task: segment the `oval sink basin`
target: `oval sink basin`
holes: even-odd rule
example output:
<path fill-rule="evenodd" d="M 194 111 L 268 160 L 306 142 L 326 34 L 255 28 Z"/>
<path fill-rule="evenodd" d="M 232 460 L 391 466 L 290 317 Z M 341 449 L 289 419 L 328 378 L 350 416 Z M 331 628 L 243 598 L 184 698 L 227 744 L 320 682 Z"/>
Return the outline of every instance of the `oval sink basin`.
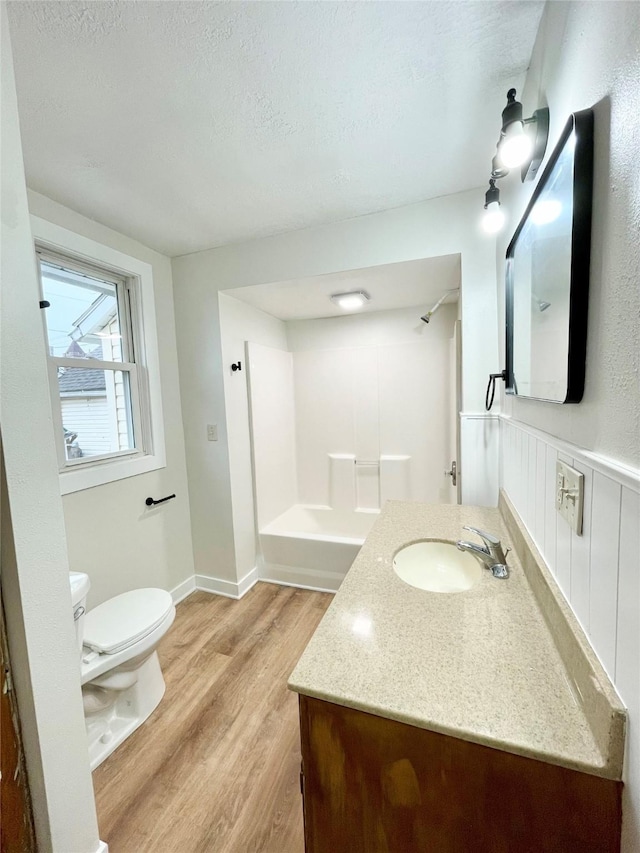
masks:
<path fill-rule="evenodd" d="M 470 589 L 478 583 L 482 576 L 483 569 L 479 562 L 468 553 L 458 550 L 454 544 L 443 542 L 425 541 L 411 544 L 401 549 L 393 558 L 393 567 L 397 575 L 406 583 L 417 588 L 438 593 L 456 593 Z"/>

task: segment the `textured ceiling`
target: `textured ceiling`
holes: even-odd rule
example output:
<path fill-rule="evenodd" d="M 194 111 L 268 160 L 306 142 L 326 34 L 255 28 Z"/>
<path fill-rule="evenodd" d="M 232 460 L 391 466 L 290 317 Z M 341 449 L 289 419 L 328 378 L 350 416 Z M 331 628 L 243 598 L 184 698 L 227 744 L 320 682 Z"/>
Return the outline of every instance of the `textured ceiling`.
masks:
<path fill-rule="evenodd" d="M 543 2 L 346 2 L 174 2 L 30 1 L 8 2 L 28 186 L 171 256 L 351 217 L 483 185 L 487 177 L 507 88 L 522 83 L 542 10 Z"/>
<path fill-rule="evenodd" d="M 460 255 L 455 254 L 379 266 L 282 282 L 237 288 L 224 292 L 284 321 L 341 316 L 345 316 L 345 311 L 330 301 L 331 294 L 363 290 L 370 296 L 370 301 L 356 313 L 368 313 L 415 306 L 426 312 L 446 292 L 460 287 Z M 457 301 L 458 294 L 454 292 L 447 296 L 446 302 Z"/>

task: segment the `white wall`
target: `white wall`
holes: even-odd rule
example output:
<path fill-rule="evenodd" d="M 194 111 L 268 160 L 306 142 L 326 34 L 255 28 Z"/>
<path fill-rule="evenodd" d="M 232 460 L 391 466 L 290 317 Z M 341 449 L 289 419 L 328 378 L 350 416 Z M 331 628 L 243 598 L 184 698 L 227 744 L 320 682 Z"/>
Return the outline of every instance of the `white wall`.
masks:
<path fill-rule="evenodd" d="M 593 107 L 595 115 L 595 160 L 587 365 L 585 395 L 581 404 L 563 406 L 507 397 L 503 409 L 521 421 L 627 464 L 640 466 L 640 395 L 637 376 L 640 370 L 640 240 L 640 174 L 637 161 L 640 139 L 640 3 L 548 3 L 542 20 L 522 98 L 527 116 L 538 106 L 549 105 L 551 124 L 547 160 L 571 112 Z M 504 287 L 504 253 L 534 187 L 530 183 L 522 185 L 515 174 L 499 184 L 505 208 L 511 215 L 498 246 L 498 291 L 502 302 Z"/>
<path fill-rule="evenodd" d="M 129 589 L 148 586 L 172 589 L 194 574 L 188 491 L 177 362 L 171 268 L 169 259 L 142 245 L 32 191 L 28 193 L 30 213 L 34 215 L 152 265 L 159 355 L 166 452 L 166 467 L 136 476 L 65 495 L 63 501 L 70 564 L 71 570 L 87 572 L 91 578 L 90 607 Z M 149 511 L 144 502 L 147 496 L 158 498 L 175 492 L 178 498 Z"/>
<path fill-rule="evenodd" d="M 380 502 L 390 498 L 438 503 L 449 501 L 449 483 L 444 474 L 449 462 L 450 434 L 456 427 L 450 423 L 450 395 L 455 392 L 450 383 L 450 343 L 457 314 L 457 305 L 443 305 L 428 326 L 419 319 L 427 307 L 385 311 L 334 318 L 287 322 L 287 332 L 294 363 L 299 484 L 301 503 L 333 506 L 337 498 L 342 508 L 380 508 Z M 335 454 L 345 454 L 358 460 L 375 461 L 387 456 L 382 467 L 354 466 L 352 458 L 345 461 L 349 469 L 340 480 L 351 496 L 336 496 L 332 473 L 337 462 L 329 457 Z"/>
<path fill-rule="evenodd" d="M 497 313 L 495 283 L 495 243 L 477 228 L 484 198 L 480 189 L 342 222 L 188 255 L 173 259 L 176 321 L 186 446 L 192 508 L 192 522 L 196 565 L 215 568 L 217 575 L 231 578 L 236 574 L 228 438 L 222 431 L 215 449 L 207 446 L 204 434 L 207 423 L 220 422 L 225 415 L 223 365 L 220 339 L 217 291 L 448 254 L 461 254 L 463 367 L 463 407 L 467 412 L 482 413 L 487 375 L 499 369 Z M 489 425 L 494 437 L 489 446 L 493 468 L 497 471 L 497 426 Z M 481 498 L 488 503 L 496 502 L 497 492 L 485 486 Z M 463 419 L 462 431 L 475 429 L 480 421 Z"/>
<path fill-rule="evenodd" d="M 80 677 L 68 579 L 68 562 L 45 358 L 45 345 L 38 302 L 39 292 L 28 209 L 6 6 L 1 4 L 1 96 L 1 261 L 0 265 L 1 333 L 0 421 L 5 466 L 2 472 L 2 591 L 14 683 L 19 710 L 34 816 L 39 853 L 94 853 L 100 846 L 89 764 L 80 685 Z"/>
<path fill-rule="evenodd" d="M 595 115 L 595 164 L 586 384 L 583 403 L 564 406 L 507 397 L 503 408 L 516 420 L 505 427 L 502 457 L 504 485 L 548 561 L 629 710 L 628 753 L 625 771 L 623 850 L 628 853 L 640 851 L 640 599 L 638 468 L 640 461 L 640 390 L 637 383 L 640 363 L 640 172 L 637 159 L 640 146 L 640 3 L 547 3 L 522 98 L 526 114 L 548 103 L 552 127 L 547 159 L 571 111 L 593 107 Z M 586 483 L 585 529 L 582 537 L 573 536 L 553 508 L 553 470 L 557 451 L 584 470 Z M 505 248 L 534 187 L 511 178 L 501 184 L 505 205 L 511 212 L 509 224 L 498 246 L 498 294 L 503 294 Z"/>
<path fill-rule="evenodd" d="M 309 320 L 286 321 L 286 331 L 289 348 L 292 352 L 299 351 L 389 345 L 420 342 L 442 341 L 451 337 L 453 324 L 458 315 L 459 303 L 444 303 L 433 316 L 429 325 L 419 319 L 433 305 L 372 312 Z"/>

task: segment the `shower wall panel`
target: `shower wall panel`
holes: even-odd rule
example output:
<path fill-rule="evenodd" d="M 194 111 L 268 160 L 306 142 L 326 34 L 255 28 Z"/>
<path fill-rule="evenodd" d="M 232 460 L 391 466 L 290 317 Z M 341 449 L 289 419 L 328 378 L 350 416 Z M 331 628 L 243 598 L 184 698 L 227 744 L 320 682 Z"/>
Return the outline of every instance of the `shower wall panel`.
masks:
<path fill-rule="evenodd" d="M 309 505 L 331 506 L 330 454 L 356 456 L 355 425 L 355 390 L 356 382 L 355 361 L 346 357 L 347 350 L 331 350 L 312 350 L 294 353 L 294 373 L 298 486 L 300 502 Z"/>
<path fill-rule="evenodd" d="M 448 463 L 449 433 L 449 356 L 448 339 L 434 336 L 415 342 L 374 346 L 298 351 L 293 354 L 296 413 L 297 462 L 299 498 L 305 504 L 375 511 L 389 498 L 441 503 L 449 498 L 444 472 Z"/>
<path fill-rule="evenodd" d="M 380 404 L 379 413 L 379 441 L 383 457 L 410 457 L 402 466 L 406 480 L 405 499 L 445 504 L 449 499 L 448 481 L 443 472 L 448 469 L 450 436 L 455 430 L 455 424 L 451 423 L 451 409 L 449 399 L 454 390 L 450 381 L 449 363 L 451 355 L 447 339 L 426 336 L 421 341 L 377 348 Z M 390 471 L 399 465 L 386 463 Z M 400 471 L 390 476 L 400 477 Z"/>
<path fill-rule="evenodd" d="M 290 507 L 297 502 L 296 453 L 295 446 L 295 421 L 292 358 L 292 353 L 248 342 L 246 348 L 249 367 L 249 394 L 257 516 L 259 529 L 268 524 Z"/>

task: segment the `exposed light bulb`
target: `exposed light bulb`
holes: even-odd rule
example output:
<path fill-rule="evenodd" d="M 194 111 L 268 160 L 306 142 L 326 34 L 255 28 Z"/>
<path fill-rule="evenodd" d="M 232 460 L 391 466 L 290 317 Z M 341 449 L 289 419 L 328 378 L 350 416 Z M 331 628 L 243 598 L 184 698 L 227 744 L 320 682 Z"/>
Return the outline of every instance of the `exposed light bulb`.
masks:
<path fill-rule="evenodd" d="M 531 219 L 535 224 L 540 225 L 551 223 L 559 217 L 562 211 L 562 203 L 557 199 L 545 199 L 537 202 L 534 206 L 531 212 Z"/>
<path fill-rule="evenodd" d="M 487 205 L 482 221 L 482 226 L 486 233 L 493 234 L 501 230 L 505 221 L 505 215 L 501 208 L 499 202 L 495 201 Z"/>
<path fill-rule="evenodd" d="M 532 156 L 533 146 L 531 138 L 525 133 L 522 121 L 514 121 L 507 128 L 504 139 L 499 143 L 499 154 L 502 164 L 508 169 L 516 168 L 524 164 Z"/>

